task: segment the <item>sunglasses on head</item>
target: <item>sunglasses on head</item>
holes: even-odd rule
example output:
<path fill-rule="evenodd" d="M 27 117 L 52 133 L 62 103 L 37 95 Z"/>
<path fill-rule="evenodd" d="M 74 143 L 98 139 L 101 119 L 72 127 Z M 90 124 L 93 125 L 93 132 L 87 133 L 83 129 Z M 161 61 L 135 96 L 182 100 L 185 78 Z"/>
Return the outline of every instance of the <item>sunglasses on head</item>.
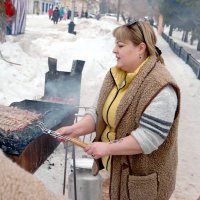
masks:
<path fill-rule="evenodd" d="M 139 21 L 135 19 L 131 19 L 126 25 L 127 27 L 128 25 L 128 27 L 138 23 Z"/>
<path fill-rule="evenodd" d="M 138 20 L 132 20 L 126 24 L 126 28 L 127 27 L 131 29 L 133 25 L 137 25 L 141 33 L 144 40 L 144 43 L 146 43 L 143 31 L 141 26 Z"/>
<path fill-rule="evenodd" d="M 134 20 L 132 20 L 126 24 L 126 28 L 127 26 L 130 30 L 131 29 L 133 25 L 137 25 L 143 37 L 144 41 L 144 43 L 146 43 L 143 31 L 141 26 L 138 20 L 132 19 Z M 160 56 L 162 53 L 162 51 L 156 46 L 155 45 L 155 49 L 158 55 Z"/>

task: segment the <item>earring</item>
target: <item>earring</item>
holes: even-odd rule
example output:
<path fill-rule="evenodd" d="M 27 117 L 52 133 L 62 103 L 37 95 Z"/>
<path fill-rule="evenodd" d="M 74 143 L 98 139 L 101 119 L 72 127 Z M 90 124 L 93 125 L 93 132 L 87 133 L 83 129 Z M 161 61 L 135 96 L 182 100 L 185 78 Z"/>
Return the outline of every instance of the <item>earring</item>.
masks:
<path fill-rule="evenodd" d="M 139 56 L 140 60 L 142 58 L 140 54 Z"/>

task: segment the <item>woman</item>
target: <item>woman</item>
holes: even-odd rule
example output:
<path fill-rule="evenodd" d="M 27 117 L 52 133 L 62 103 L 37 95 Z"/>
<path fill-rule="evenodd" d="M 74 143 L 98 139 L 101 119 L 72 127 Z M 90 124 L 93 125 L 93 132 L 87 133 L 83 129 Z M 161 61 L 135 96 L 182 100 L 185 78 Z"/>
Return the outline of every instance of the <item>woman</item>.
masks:
<path fill-rule="evenodd" d="M 61 134 L 76 137 L 96 131 L 96 136 L 94 142 L 86 147 L 85 151 L 95 159 L 93 167 L 93 173 L 97 174 L 99 170 L 105 168 L 110 174 L 110 200 L 168 200 L 173 192 L 175 185 L 177 162 L 177 134 L 180 104 L 180 92 L 177 85 L 165 67 L 161 56 L 161 52 L 156 46 L 156 37 L 154 31 L 147 22 L 137 21 L 121 26 L 115 29 L 113 34 L 116 39 L 116 45 L 112 52 L 116 55 L 117 62 L 116 66 L 110 69 L 105 78 L 98 98 L 97 105 L 88 111 L 81 121 L 71 126 L 63 127 L 57 131 Z"/>

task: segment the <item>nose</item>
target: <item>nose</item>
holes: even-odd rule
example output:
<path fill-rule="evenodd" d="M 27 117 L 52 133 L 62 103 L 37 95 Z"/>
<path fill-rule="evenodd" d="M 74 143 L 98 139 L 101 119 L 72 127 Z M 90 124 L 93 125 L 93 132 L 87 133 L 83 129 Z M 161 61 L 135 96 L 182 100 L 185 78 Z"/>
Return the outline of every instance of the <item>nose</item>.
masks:
<path fill-rule="evenodd" d="M 114 47 L 112 52 L 115 54 L 117 53 L 117 47 L 116 46 Z"/>

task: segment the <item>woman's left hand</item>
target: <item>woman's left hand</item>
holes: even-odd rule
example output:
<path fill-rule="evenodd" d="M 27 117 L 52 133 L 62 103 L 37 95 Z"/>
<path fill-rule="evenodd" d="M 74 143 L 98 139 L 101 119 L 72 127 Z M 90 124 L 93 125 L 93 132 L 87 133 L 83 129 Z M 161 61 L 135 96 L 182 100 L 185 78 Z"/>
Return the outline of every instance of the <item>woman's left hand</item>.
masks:
<path fill-rule="evenodd" d="M 96 159 L 100 158 L 106 155 L 109 155 L 108 148 L 109 143 L 99 142 L 95 142 L 93 143 L 92 143 L 88 145 L 86 145 L 88 146 L 84 148 L 84 150 L 87 154 L 92 156 L 95 160 Z"/>

